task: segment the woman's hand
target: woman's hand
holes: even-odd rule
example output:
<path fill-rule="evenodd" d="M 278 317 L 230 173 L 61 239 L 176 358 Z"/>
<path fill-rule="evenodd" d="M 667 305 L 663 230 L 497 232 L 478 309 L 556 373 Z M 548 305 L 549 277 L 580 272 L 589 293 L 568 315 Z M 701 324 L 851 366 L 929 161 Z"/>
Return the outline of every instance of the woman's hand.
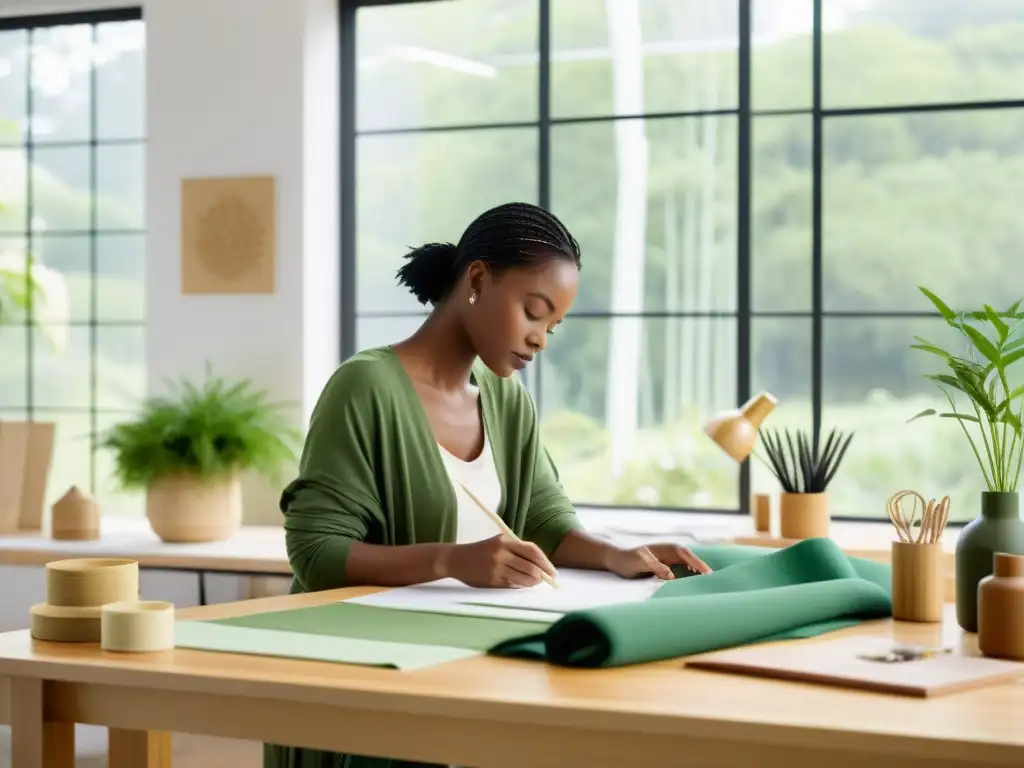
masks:
<path fill-rule="evenodd" d="M 542 579 L 542 572 L 554 578 L 556 574 L 555 568 L 541 550 L 532 543 L 497 535 L 489 539 L 467 544 L 454 545 L 450 551 L 446 569 L 447 575 L 473 587 L 514 588 L 536 586 Z"/>
<path fill-rule="evenodd" d="M 649 574 L 668 580 L 675 578 L 670 566 L 681 565 L 696 573 L 703 574 L 709 573 L 713 570 L 687 548 L 672 543 L 659 543 L 628 549 L 616 549 L 608 554 L 607 570 L 625 578 L 629 578 Z"/>

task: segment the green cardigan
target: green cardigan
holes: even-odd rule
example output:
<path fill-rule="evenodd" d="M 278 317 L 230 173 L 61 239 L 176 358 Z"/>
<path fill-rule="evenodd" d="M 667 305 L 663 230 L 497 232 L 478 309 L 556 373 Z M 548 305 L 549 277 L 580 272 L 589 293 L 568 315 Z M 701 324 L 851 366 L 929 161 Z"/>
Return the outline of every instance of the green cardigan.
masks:
<path fill-rule="evenodd" d="M 457 501 L 421 401 L 392 347 L 363 351 L 345 361 L 328 381 L 312 414 L 297 478 L 285 488 L 281 500 L 288 553 L 294 576 L 292 592 L 316 591 L 347 586 L 345 576 L 348 553 L 353 542 L 395 545 L 456 541 Z M 538 417 L 531 397 L 517 378 L 503 379 L 477 364 L 472 376 L 480 391 L 481 411 L 502 487 L 502 504 L 497 512 L 517 535 L 536 544 L 550 557 L 568 532 L 581 526 L 573 507 L 561 486 L 554 466 L 540 440 Z M 395 768 L 414 764 L 384 759 L 336 755 L 267 745 L 264 765 L 276 768 Z"/>
<path fill-rule="evenodd" d="M 346 586 L 344 575 L 349 548 L 353 542 L 395 545 L 455 541 L 457 514 L 456 497 L 431 428 L 416 391 L 392 347 L 363 351 L 343 363 L 329 379 L 313 412 L 302 455 L 298 477 L 284 489 L 281 501 L 289 558 L 299 590 L 315 591 Z M 559 483 L 556 471 L 540 441 L 537 413 L 528 392 L 516 378 L 501 379 L 479 364 L 472 374 L 479 389 L 484 426 L 489 437 L 503 492 L 499 514 L 517 535 L 536 544 L 550 556 L 568 532 L 579 525 L 574 508 Z"/>

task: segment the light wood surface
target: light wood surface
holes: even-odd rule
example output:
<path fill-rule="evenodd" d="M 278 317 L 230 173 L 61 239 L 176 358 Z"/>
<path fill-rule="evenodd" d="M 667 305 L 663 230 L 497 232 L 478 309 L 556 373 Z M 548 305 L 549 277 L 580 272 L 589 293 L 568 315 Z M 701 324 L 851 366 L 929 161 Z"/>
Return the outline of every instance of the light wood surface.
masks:
<path fill-rule="evenodd" d="M 286 552 L 284 529 L 278 526 L 244 526 L 231 538 L 222 542 L 172 544 L 161 541 L 153 532 L 144 518 L 107 518 L 102 519 L 101 537 L 97 540 L 87 541 L 55 540 L 40 532 L 0 535 L 0 565 L 16 565 L 39 566 L 56 559 L 87 557 L 126 557 L 137 560 L 141 567 L 182 569 L 195 571 L 247 573 L 274 575 L 290 575 L 291 571 Z"/>
<path fill-rule="evenodd" d="M 45 679 L 46 714 L 53 721 L 105 725 L 131 732 L 188 732 L 487 768 L 648 765 L 686 765 L 693 768 L 750 765 L 767 768 L 828 765 L 832 768 L 926 768 L 1024 765 L 1023 683 L 1017 680 L 926 701 L 686 669 L 677 660 L 610 670 L 568 670 L 534 662 L 481 657 L 411 672 L 183 650 L 128 657 L 101 652 L 96 646 L 33 642 L 26 631 L 0 635 L 0 678 L 12 678 L 16 690 Z M 963 653 L 976 653 L 975 637 L 960 633 L 949 605 L 942 625 L 874 621 L 844 632 L 891 636 L 895 641 L 936 645 L 949 643 Z M 261 599 L 180 611 L 181 618 L 214 618 L 328 603 L 367 589 Z M 33 702 L 28 712 L 16 693 L 10 714 L 24 734 L 13 738 L 26 757 L 37 759 L 40 710 Z M 163 736 L 138 766 L 166 766 Z M 45 768 L 69 768 L 70 764 L 48 761 Z M 40 768 L 40 762 L 25 761 L 18 768 Z M 113 761 L 110 768 L 124 768 L 130 763 Z M 135 750 L 142 736 L 129 736 Z"/>

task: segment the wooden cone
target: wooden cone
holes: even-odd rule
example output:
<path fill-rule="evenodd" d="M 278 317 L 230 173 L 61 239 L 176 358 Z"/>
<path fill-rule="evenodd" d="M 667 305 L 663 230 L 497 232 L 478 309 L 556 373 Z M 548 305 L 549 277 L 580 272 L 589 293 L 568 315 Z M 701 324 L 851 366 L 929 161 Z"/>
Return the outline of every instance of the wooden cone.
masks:
<path fill-rule="evenodd" d="M 72 486 L 52 507 L 51 530 L 51 538 L 61 540 L 94 540 L 100 537 L 100 511 L 98 505 L 89 494 L 82 491 L 76 486 Z"/>

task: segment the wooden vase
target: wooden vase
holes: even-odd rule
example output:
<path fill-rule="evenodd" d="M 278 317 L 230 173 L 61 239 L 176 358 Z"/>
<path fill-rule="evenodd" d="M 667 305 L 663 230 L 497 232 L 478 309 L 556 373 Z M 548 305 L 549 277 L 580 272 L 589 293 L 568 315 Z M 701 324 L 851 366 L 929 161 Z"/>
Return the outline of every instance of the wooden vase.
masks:
<path fill-rule="evenodd" d="M 980 581 L 978 588 L 978 643 L 980 652 L 986 656 L 1024 661 L 1024 556 L 996 552 L 993 559 L 993 573 Z"/>
<path fill-rule="evenodd" d="M 829 533 L 829 517 L 828 496 L 824 493 L 791 493 L 785 492 L 780 495 L 780 536 L 784 539 L 802 539 L 827 537 Z"/>
<path fill-rule="evenodd" d="M 151 482 L 147 490 L 147 517 L 154 532 L 165 542 L 205 542 L 227 540 L 240 528 L 242 519 L 242 494 L 239 474 L 234 473 L 208 478 L 204 478 L 180 471 Z"/>
<path fill-rule="evenodd" d="M 59 540 L 94 540 L 100 537 L 100 508 L 90 495 L 82 491 L 76 486 L 72 486 L 53 506 L 51 512 L 51 538 Z"/>
<path fill-rule="evenodd" d="M 12 532 L 18 530 L 40 530 L 42 526 L 45 492 L 52 461 L 55 427 L 53 422 L 19 421 L 0 421 L 0 532 Z"/>

